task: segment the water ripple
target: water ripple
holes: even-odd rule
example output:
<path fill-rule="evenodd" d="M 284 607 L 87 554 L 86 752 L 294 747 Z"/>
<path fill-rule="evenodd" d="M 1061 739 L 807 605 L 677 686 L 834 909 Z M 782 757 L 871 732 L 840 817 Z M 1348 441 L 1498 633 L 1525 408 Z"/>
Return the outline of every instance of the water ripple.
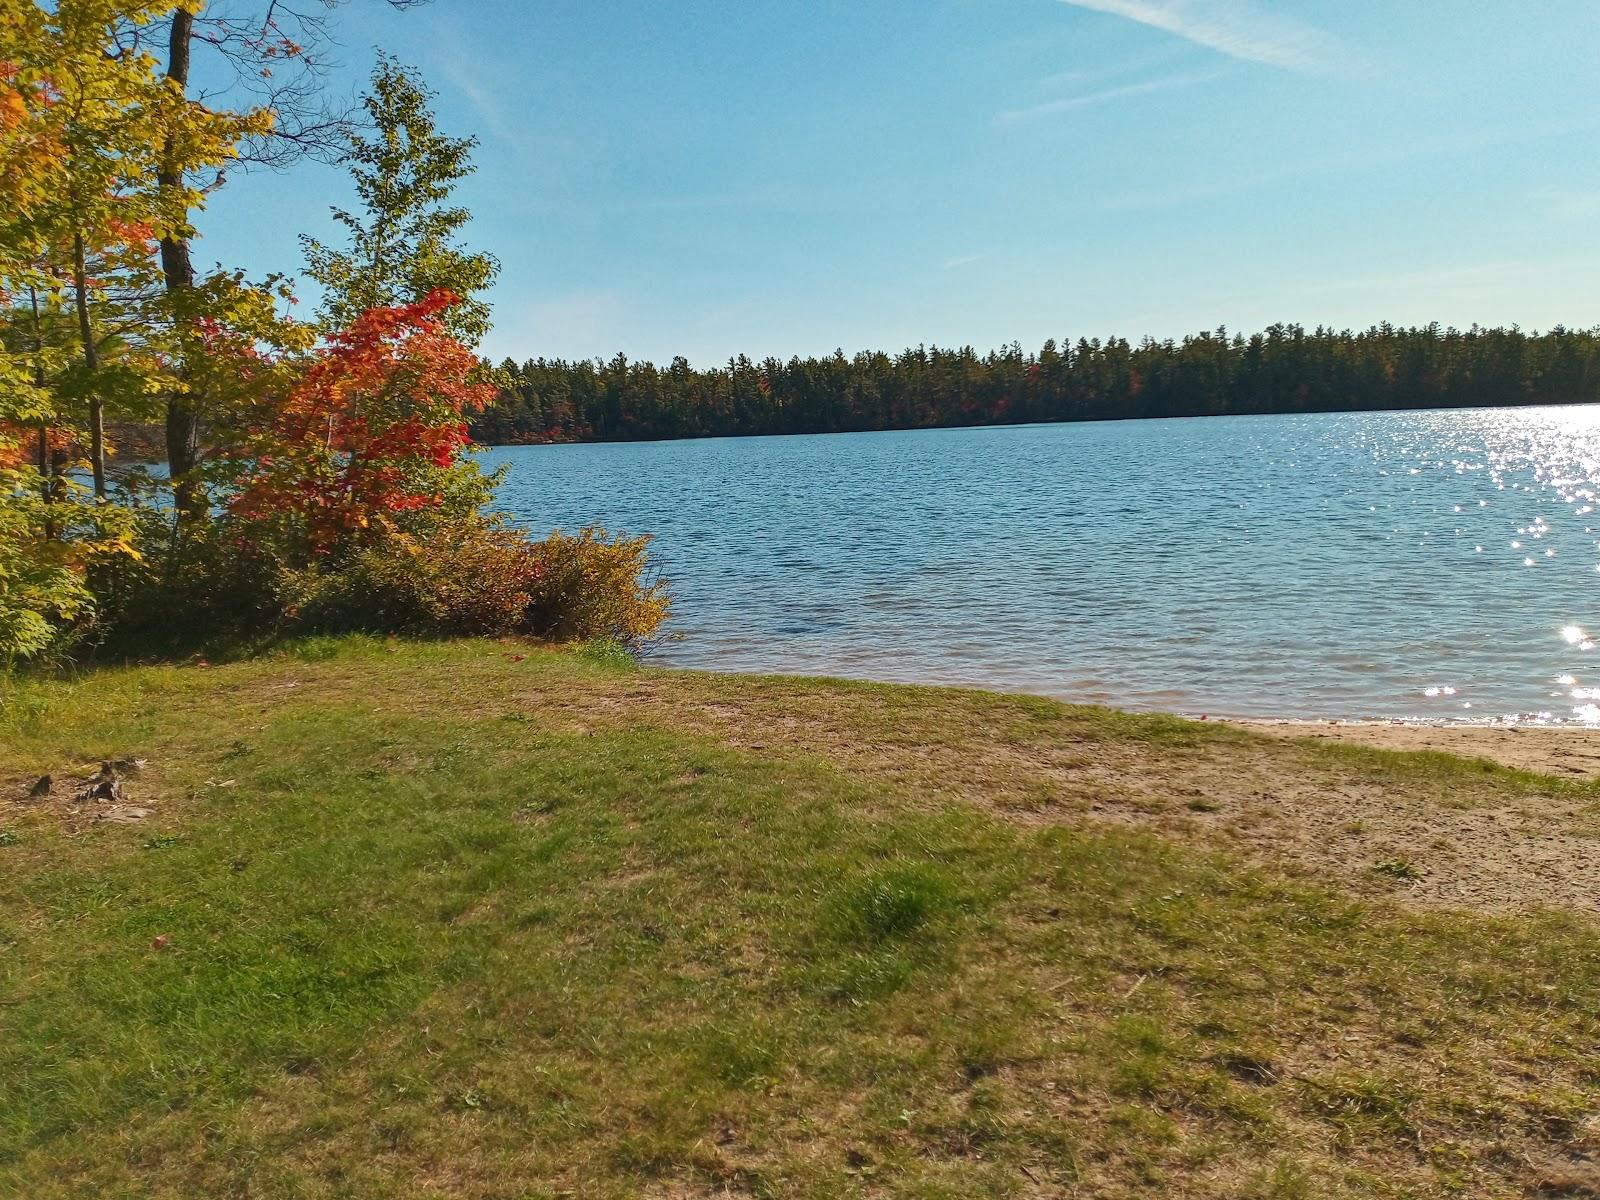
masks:
<path fill-rule="evenodd" d="M 1584 407 L 1229 418 L 491 450 L 486 462 L 511 466 L 500 502 L 535 531 L 599 521 L 614 529 L 654 533 L 660 562 L 675 584 L 678 639 L 658 652 L 664 661 L 690 666 L 977 684 L 1143 708 L 1239 715 L 1600 724 L 1600 652 L 1587 630 L 1600 628 L 1595 502 L 1600 496 L 1600 408 Z"/>

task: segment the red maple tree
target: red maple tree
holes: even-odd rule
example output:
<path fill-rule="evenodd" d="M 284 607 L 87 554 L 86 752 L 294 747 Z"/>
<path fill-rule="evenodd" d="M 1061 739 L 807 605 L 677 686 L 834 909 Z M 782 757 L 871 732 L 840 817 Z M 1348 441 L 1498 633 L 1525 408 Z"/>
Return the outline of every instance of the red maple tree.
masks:
<path fill-rule="evenodd" d="M 439 316 L 459 301 L 454 294 L 440 289 L 414 304 L 366 310 L 349 328 L 331 335 L 311 365 L 290 388 L 269 402 L 245 432 L 237 456 L 248 465 L 238 478 L 228 506 L 232 515 L 252 521 L 291 526 L 312 556 L 327 555 L 335 546 L 361 541 L 387 527 L 395 515 L 442 504 L 446 472 L 456 468 L 469 438 L 465 415 L 482 409 L 494 396 L 493 386 L 472 380 L 478 363 L 469 349 L 447 331 Z"/>

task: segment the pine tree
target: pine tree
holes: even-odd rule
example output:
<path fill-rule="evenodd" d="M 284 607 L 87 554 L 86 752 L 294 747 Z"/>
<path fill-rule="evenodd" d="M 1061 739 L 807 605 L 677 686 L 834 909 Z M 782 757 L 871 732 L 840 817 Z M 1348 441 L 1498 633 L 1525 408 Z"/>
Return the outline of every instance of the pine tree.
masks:
<path fill-rule="evenodd" d="M 462 298 L 444 319 L 451 332 L 470 347 L 479 341 L 489 326 L 489 307 L 479 296 L 500 270 L 496 258 L 484 253 L 469 253 L 457 245 L 456 236 L 471 217 L 467 209 L 447 203 L 456 184 L 475 170 L 470 160 L 476 138 L 451 138 L 438 132 L 430 105 L 433 94 L 413 73 L 386 56 L 380 60 L 363 103 L 372 120 L 372 134 L 354 136 L 350 155 L 351 171 L 364 211 L 360 216 L 335 207 L 333 216 L 349 233 L 349 247 L 337 250 L 307 236 L 302 239 L 308 263 L 307 274 L 325 289 L 319 316 L 328 328 L 345 328 L 367 309 L 414 303 L 442 288 Z"/>

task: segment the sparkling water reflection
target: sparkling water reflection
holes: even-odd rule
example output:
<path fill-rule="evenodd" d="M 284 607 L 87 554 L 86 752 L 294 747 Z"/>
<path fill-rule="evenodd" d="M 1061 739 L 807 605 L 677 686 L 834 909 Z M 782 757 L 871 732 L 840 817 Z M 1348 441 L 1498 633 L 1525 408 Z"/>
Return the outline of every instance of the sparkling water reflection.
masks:
<path fill-rule="evenodd" d="M 506 448 L 485 452 L 487 465 L 510 465 L 501 504 L 534 530 L 599 521 L 614 529 L 651 532 L 676 596 L 675 634 L 657 660 L 687 666 L 977 684 L 1143 709 L 1234 715 L 1600 723 L 1600 653 L 1589 630 L 1600 630 L 1600 407 L 1200 419 L 634 444 Z"/>

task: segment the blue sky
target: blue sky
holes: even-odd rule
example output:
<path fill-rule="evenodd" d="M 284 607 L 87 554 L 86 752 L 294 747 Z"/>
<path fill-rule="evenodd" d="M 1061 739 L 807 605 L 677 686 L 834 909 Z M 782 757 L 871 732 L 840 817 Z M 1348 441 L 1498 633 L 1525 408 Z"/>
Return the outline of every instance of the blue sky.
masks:
<path fill-rule="evenodd" d="M 481 137 L 478 173 L 460 192 L 475 215 L 469 239 L 503 260 L 487 352 L 496 358 L 628 356 L 713 365 L 742 350 L 754 357 L 942 344 L 1038 346 L 1046 337 L 1175 335 L 1222 325 L 1247 332 L 1278 320 L 1363 326 L 1375 322 L 1600 325 L 1600 4 L 1585 0 L 920 0 L 445 0 L 399 15 L 370 0 L 339 10 L 341 90 L 358 86 L 379 44 L 418 67 L 438 92 L 441 126 Z M 264 271 L 298 269 L 297 231 L 331 235 L 326 207 L 348 194 L 340 170 L 305 163 L 284 176 L 237 176 L 202 217 L 201 256 Z"/>

